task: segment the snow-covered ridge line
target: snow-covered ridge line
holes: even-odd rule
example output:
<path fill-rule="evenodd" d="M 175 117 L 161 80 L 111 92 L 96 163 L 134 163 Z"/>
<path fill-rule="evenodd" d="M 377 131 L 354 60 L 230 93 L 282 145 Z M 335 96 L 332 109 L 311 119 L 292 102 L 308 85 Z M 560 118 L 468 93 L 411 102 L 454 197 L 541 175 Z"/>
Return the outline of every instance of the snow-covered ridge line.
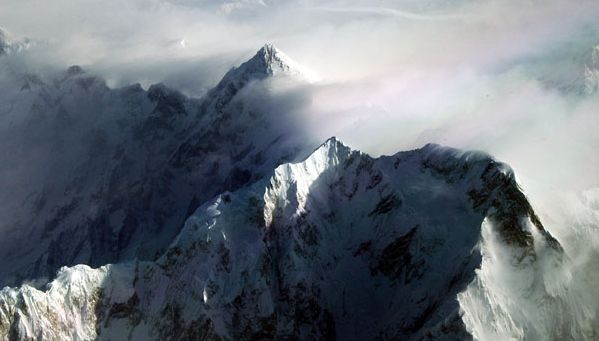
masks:
<path fill-rule="evenodd" d="M 599 44 L 592 47 L 587 53 L 583 71 L 583 92 L 588 95 L 596 93 L 599 88 Z"/>
<path fill-rule="evenodd" d="M 226 192 L 200 206 L 188 220 L 176 240 L 158 261 L 116 267 L 121 270 L 103 275 L 102 269 L 76 268 L 71 271 L 101 271 L 96 281 L 83 281 L 86 290 L 72 290 L 68 300 L 25 288 L 5 290 L 0 298 L 2 313 L 0 335 L 7 338 L 11 330 L 18 339 L 55 336 L 70 337 L 63 325 L 77 326 L 76 334 L 105 340 L 120 335 L 143 339 L 228 339 L 251 338 L 267 339 L 312 336 L 317 338 L 374 339 L 468 338 L 468 332 L 461 319 L 457 297 L 474 279 L 481 260 L 478 249 L 483 221 L 494 221 L 488 233 L 497 237 L 499 245 L 509 251 L 513 263 L 527 264 L 546 254 L 544 247 L 559 253 L 548 241 L 550 236 L 533 223 L 526 200 L 514 193 L 520 193 L 508 167 L 481 153 L 467 153 L 432 145 L 416 150 L 375 159 L 349 148 L 332 137 L 301 162 L 283 164 L 262 180 L 233 192 Z M 44 318 L 53 314 L 28 317 L 26 310 L 49 309 L 65 317 L 66 322 L 56 323 Z M 54 280 L 51 291 L 69 287 L 69 280 Z M 32 306 L 25 307 L 9 297 L 20 296 Z M 94 316 L 68 313 L 76 310 L 91 311 L 93 305 Z M 89 294 L 99 290 L 103 295 L 94 301 Z"/>
<path fill-rule="evenodd" d="M 18 39 L 13 37 L 0 27 L 0 56 L 7 54 L 18 52 L 26 49 L 30 47 L 32 42 L 28 39 Z"/>
<path fill-rule="evenodd" d="M 135 269 L 135 263 L 114 265 L 107 265 L 94 269 L 86 265 L 78 265 L 71 267 L 63 267 L 58 271 L 55 279 L 48 283 L 43 290 L 37 289 L 28 285 L 24 285 L 18 289 L 6 287 L 0 291 L 0 340 L 28 340 L 33 338 L 47 340 L 92 340 L 96 338 L 99 320 L 102 316 L 98 314 L 99 306 L 108 295 L 113 302 L 127 302 L 134 293 L 130 285 L 134 279 Z"/>
<path fill-rule="evenodd" d="M 43 80 L 35 75 L 25 75 L 15 81 L 14 95 L 8 97 L 0 122 L 0 133 L 4 140 L 2 153 L 12 158 L 0 166 L 0 199 L 7 218 L 0 222 L 0 231 L 11 231 L 0 241 L 0 284 L 19 285 L 23 279 L 48 278 L 64 265 L 86 264 L 96 266 L 135 259 L 153 260 L 163 253 L 178 233 L 185 220 L 199 204 L 226 190 L 234 190 L 259 179 L 280 164 L 303 157 L 320 142 L 299 138 L 301 132 L 289 130 L 282 113 L 247 100 L 238 92 L 251 91 L 245 86 L 281 76 L 304 84 L 290 60 L 274 47 L 268 46 L 258 51 L 254 57 L 224 77 L 218 86 L 201 99 L 192 99 L 162 84 L 153 85 L 147 91 L 136 85 L 115 89 L 108 87 L 105 81 L 74 65 L 54 79 Z"/>

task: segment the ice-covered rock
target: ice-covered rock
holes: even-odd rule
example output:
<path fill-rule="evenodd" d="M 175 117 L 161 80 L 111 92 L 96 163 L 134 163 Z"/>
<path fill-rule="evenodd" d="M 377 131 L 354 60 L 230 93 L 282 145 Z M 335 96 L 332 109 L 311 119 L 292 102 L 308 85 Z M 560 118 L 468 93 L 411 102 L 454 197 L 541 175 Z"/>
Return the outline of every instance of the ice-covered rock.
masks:
<path fill-rule="evenodd" d="M 596 45 L 589 50 L 585 59 L 583 74 L 584 84 L 584 93 L 589 94 L 596 93 L 599 86 L 599 45 Z"/>
<path fill-rule="evenodd" d="M 46 80 L 34 75 L 24 75 L 15 85 L 16 94 L 5 101 L 0 118 L 0 133 L 4 139 L 0 151 L 3 161 L 0 165 L 0 212 L 4 218 L 0 223 L 4 236 L 0 240 L 0 285 L 15 284 L 24 279 L 53 276 L 56 270 L 65 265 L 86 264 L 94 266 L 131 259 L 151 260 L 161 254 L 178 233 L 185 220 L 199 204 L 225 190 L 234 190 L 263 176 L 280 164 L 305 155 L 319 143 L 304 138 L 299 130 L 287 130 L 286 116 L 272 108 L 268 112 L 235 94 L 247 85 L 281 76 L 294 78 L 296 73 L 281 52 L 268 44 L 247 62 L 227 75 L 216 88 L 203 98 L 192 99 L 162 84 L 153 85 L 147 91 L 136 85 L 115 89 L 109 88 L 103 80 L 87 72 L 80 66 L 73 66 L 55 79 Z M 221 91 L 222 84 L 236 84 L 236 93 Z"/>
<path fill-rule="evenodd" d="M 505 262 L 516 264 L 533 264 L 544 254 L 560 254 L 561 247 L 545 230 L 518 186 L 510 168 L 483 153 L 465 152 L 433 145 L 376 159 L 346 146 L 332 137 L 301 162 L 283 164 L 262 180 L 233 192 L 224 192 L 197 208 L 163 256 L 155 262 L 139 262 L 113 275 L 107 272 L 102 281 L 89 281 L 89 287 L 69 295 L 70 303 L 53 297 L 52 290 L 42 293 L 29 288 L 7 289 L 0 297 L 2 336 L 16 329 L 18 339 L 33 338 L 39 335 L 60 335 L 67 338 L 75 332 L 62 326 L 81 322 L 76 333 L 100 339 L 126 335 L 146 339 L 331 339 L 350 340 L 467 339 L 471 337 L 462 320 L 458 297 L 475 279 L 481 263 L 480 241 L 491 236 L 504 251 Z M 45 309 L 65 317 L 66 321 L 60 324 L 38 322 L 36 315 L 24 322 L 25 310 Z M 70 281 L 63 279 L 65 271 L 101 271 L 83 267 L 63 271 L 51 286 L 68 288 Z M 12 299 L 20 295 L 32 306 L 24 308 Z M 95 317 L 62 312 L 90 311 L 92 305 Z M 32 325 L 38 328 L 16 328 L 22 325 Z M 93 292 L 104 293 L 90 298 Z"/>
<path fill-rule="evenodd" d="M 0 56 L 7 54 L 24 50 L 30 47 L 31 43 L 30 39 L 19 39 L 13 37 L 0 27 Z"/>

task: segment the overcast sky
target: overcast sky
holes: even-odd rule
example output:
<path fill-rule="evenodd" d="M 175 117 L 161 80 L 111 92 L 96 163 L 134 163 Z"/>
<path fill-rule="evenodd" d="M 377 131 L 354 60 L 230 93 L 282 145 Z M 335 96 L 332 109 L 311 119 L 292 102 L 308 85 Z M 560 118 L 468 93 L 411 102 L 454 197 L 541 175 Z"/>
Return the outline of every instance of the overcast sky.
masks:
<path fill-rule="evenodd" d="M 3 0 L 0 4 L 0 26 L 18 36 L 25 36 L 48 44 L 46 62 L 62 64 L 79 64 L 93 67 L 114 82 L 175 80 L 192 69 L 215 82 L 220 72 L 246 58 L 266 42 L 272 42 L 295 59 L 310 67 L 329 80 L 344 80 L 362 78 L 374 78 L 425 68 L 427 72 L 436 74 L 438 70 L 453 72 L 460 69 L 488 72 L 504 68 L 515 61 L 545 53 L 548 48 L 583 37 L 596 20 L 599 4 L 595 1 L 548 0 L 544 1 L 315 1 L 288 0 L 284 1 L 252 0 L 233 1 L 153 0 L 79 0 Z M 203 68 L 201 63 L 209 63 L 211 68 Z"/>

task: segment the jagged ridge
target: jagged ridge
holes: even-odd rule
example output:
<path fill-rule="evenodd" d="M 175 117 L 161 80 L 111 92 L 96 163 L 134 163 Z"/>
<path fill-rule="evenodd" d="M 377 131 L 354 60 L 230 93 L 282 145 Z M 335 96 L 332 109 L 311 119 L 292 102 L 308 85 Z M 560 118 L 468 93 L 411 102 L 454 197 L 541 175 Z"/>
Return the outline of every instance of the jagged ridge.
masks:
<path fill-rule="evenodd" d="M 95 304 L 95 313 L 83 325 L 95 325 L 99 339 L 107 339 L 115 332 L 145 339 L 262 339 L 314 337 L 318 339 L 462 339 L 469 338 L 460 319 L 456 297 L 473 279 L 481 260 L 477 249 L 483 221 L 492 221 L 496 233 L 507 247 L 514 250 L 514 262 L 526 262 L 535 257 L 538 244 L 533 229 L 543 231 L 516 183 L 511 169 L 486 155 L 429 145 L 421 149 L 375 159 L 345 146 L 333 138 L 317 149 L 303 162 L 279 165 L 270 177 L 235 192 L 222 194 L 198 208 L 165 254 L 155 263 L 139 263 L 129 267 L 131 275 L 120 282 L 122 295 L 111 296 L 103 285 L 89 287 L 86 292 L 103 291 L 103 295 Z M 18 329 L 20 338 L 54 335 L 59 328 L 55 325 L 39 322 L 30 330 Z M 11 330 L 25 310 L 5 303 L 1 330 Z M 543 241 L 554 240 L 545 232 L 540 234 Z M 9 302 L 4 292 L 0 301 Z M 38 307 L 35 299 L 26 303 Z M 53 308 L 64 309 L 58 301 Z M 58 279 L 53 285 L 64 286 Z"/>
<path fill-rule="evenodd" d="M 5 207 L 13 220 L 0 221 L 0 229 L 8 232 L 0 242 L 0 284 L 18 284 L 20 280 L 51 276 L 62 266 L 82 263 L 94 266 L 136 258 L 150 260 L 159 256 L 178 233 L 185 220 L 199 204 L 225 190 L 233 190 L 262 177 L 279 164 L 304 156 L 317 143 L 296 137 L 299 133 L 282 129 L 281 118 L 246 103 L 231 93 L 223 93 L 215 89 L 202 99 L 191 99 L 162 84 L 153 85 L 147 92 L 138 84 L 118 89 L 110 89 L 103 80 L 74 65 L 56 79 L 45 81 L 34 75 L 25 75 L 11 104 L 12 109 L 2 119 L 9 124 L 2 132 L 5 150 L 18 150 L 14 161 L 2 166 L 2 201 L 15 206 Z M 233 82 L 242 88 L 250 80 L 258 81 L 274 75 L 271 69 L 283 74 L 292 69 L 285 64 L 280 52 L 271 46 L 262 49 L 238 70 L 252 68 L 239 79 L 230 72 L 221 83 Z"/>

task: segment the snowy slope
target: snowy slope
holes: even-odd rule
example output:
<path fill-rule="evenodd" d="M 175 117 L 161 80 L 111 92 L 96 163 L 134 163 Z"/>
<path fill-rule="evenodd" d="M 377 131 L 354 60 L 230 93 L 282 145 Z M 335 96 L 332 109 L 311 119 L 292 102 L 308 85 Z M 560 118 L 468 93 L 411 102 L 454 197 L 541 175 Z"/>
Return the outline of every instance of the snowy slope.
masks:
<path fill-rule="evenodd" d="M 0 56 L 6 54 L 17 52 L 26 49 L 31 45 L 31 41 L 28 39 L 16 39 L 10 36 L 7 32 L 0 28 Z"/>
<path fill-rule="evenodd" d="M 547 87 L 557 89 L 564 93 L 577 96 L 581 95 L 586 96 L 596 94 L 599 87 L 599 46 L 596 35 L 586 39 L 582 43 L 577 41 L 570 41 L 564 44 L 556 46 L 548 52 L 544 53 L 536 57 L 524 62 L 526 72 L 531 72 L 531 76 L 539 81 Z"/>
<path fill-rule="evenodd" d="M 492 236 L 495 246 L 503 250 L 504 261 L 524 269 L 535 266 L 540 258 L 560 259 L 561 247 L 545 230 L 517 185 L 510 168 L 483 153 L 465 152 L 433 145 L 376 159 L 349 148 L 333 138 L 324 143 L 302 162 L 280 165 L 269 177 L 233 192 L 226 192 L 205 203 L 195 211 L 164 255 L 155 262 L 142 262 L 91 269 L 83 266 L 63 270 L 45 293 L 27 286 L 16 289 L 5 289 L 0 295 L 0 333 L 1 337 L 59 339 L 77 336 L 83 339 L 195 339 L 376 339 L 468 339 L 474 328 L 473 305 L 468 305 L 464 292 L 476 283 L 482 259 L 480 246 Z M 68 299 L 54 293 L 71 289 Z M 515 320 L 516 327 L 527 328 L 526 321 Z M 46 314 L 29 314 L 46 309 Z"/>
<path fill-rule="evenodd" d="M 589 50 L 587 54 L 585 59 L 583 75 L 584 83 L 584 94 L 591 94 L 596 93 L 599 88 L 599 45 L 596 45 Z"/>
<path fill-rule="evenodd" d="M 0 230 L 7 232 L 0 240 L 0 284 L 17 284 L 20 280 L 52 276 L 63 265 L 86 264 L 95 266 L 135 258 L 150 260 L 161 254 L 176 235 L 186 219 L 199 204 L 221 192 L 238 188 L 261 177 L 282 162 L 293 160 L 300 154 L 304 156 L 317 145 L 288 129 L 287 117 L 276 110 L 264 110 L 241 95 L 249 88 L 274 77 L 288 77 L 301 82 L 306 81 L 282 53 L 271 45 L 266 45 L 249 61 L 230 71 L 208 95 L 200 99 L 191 99 L 161 84 L 151 86 L 147 91 L 136 85 L 115 89 L 109 88 L 104 81 L 74 65 L 55 79 L 47 80 L 32 74 L 16 75 L 15 94 L 3 99 L 0 115 L 0 134 L 3 138 L 0 154 L 0 188 L 1 217 Z"/>

